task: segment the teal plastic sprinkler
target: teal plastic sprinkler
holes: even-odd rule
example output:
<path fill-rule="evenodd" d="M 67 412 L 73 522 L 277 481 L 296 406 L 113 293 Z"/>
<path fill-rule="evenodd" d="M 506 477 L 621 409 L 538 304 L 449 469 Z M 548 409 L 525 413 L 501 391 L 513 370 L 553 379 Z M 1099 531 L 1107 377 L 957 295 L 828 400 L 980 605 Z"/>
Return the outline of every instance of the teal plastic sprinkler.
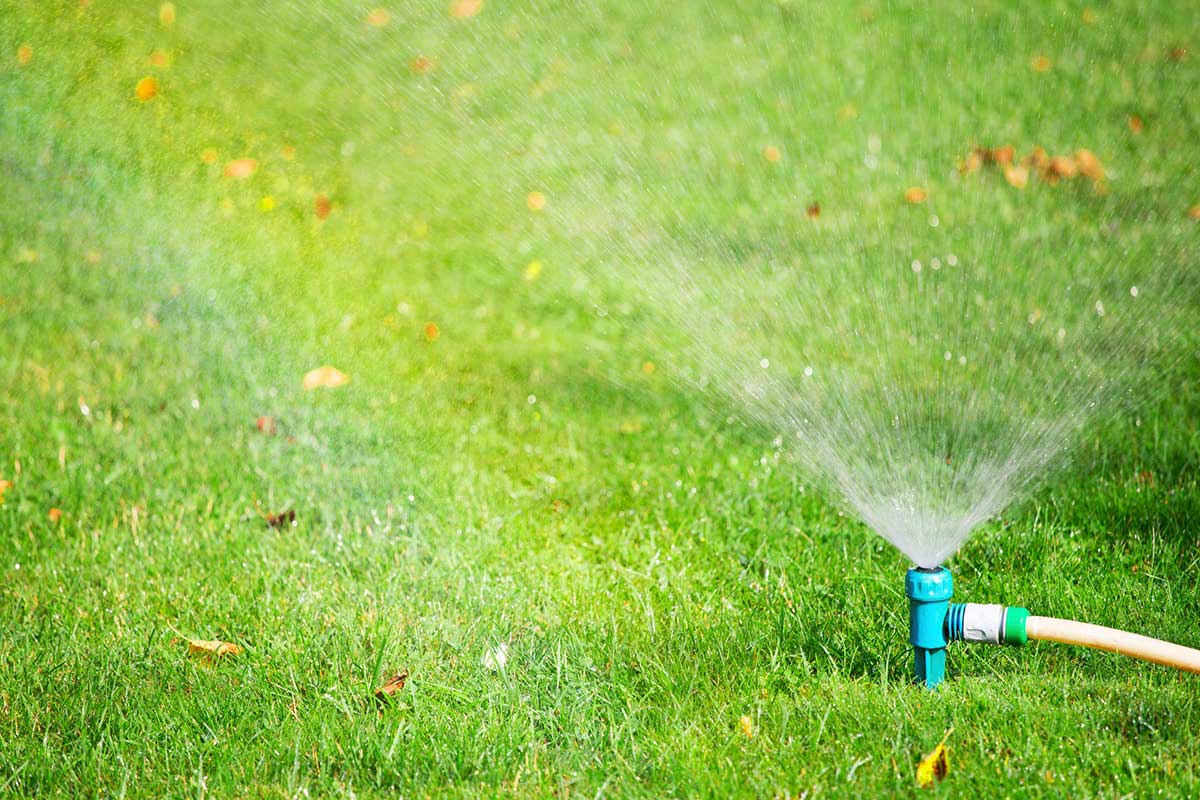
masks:
<path fill-rule="evenodd" d="M 917 681 L 932 690 L 944 681 L 947 645 L 955 641 L 996 644 L 1023 645 L 1031 638 L 1080 645 L 1109 651 L 1200 674 L 1200 650 L 1190 648 L 1124 631 L 1071 620 L 1033 616 L 1025 608 L 992 604 L 952 603 L 953 583 L 951 572 L 943 567 L 929 568 L 913 567 L 906 572 L 905 593 L 909 601 L 910 642 L 914 648 L 914 667 Z"/>

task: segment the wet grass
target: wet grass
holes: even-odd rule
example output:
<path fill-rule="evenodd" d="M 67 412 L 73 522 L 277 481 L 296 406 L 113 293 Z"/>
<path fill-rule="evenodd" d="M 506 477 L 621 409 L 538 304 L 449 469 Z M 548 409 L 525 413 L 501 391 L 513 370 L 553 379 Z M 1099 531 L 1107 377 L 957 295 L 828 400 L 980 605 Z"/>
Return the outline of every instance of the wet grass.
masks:
<path fill-rule="evenodd" d="M 667 205 L 708 235 L 754 250 L 764 217 L 800 221 L 813 198 L 838 232 L 809 245 L 818 256 L 847 246 L 856 219 L 903 220 L 906 185 L 954 194 L 953 161 L 978 141 L 1093 149 L 1114 172 L 1109 196 L 1065 187 L 996 188 L 971 214 L 1028 222 L 1010 255 L 1041 243 L 1163 255 L 1164 266 L 1195 260 L 1197 11 L 1180 4 L 1105 6 L 1086 24 L 1083 5 L 1057 4 L 1032 18 L 1002 3 L 936 13 L 902 3 L 810 9 L 794 3 L 706 8 L 487 3 L 475 19 L 452 19 L 441 4 L 403 4 L 377 29 L 357 3 L 179 4 L 174 25 L 162 25 L 156 4 L 14 3 L 0 15 L 0 340 L 0 477 L 12 482 L 0 511 L 0 794 L 19 796 L 713 796 L 879 796 L 915 793 L 914 764 L 952 726 L 950 775 L 938 791 L 959 796 L 1189 796 L 1200 786 L 1200 696 L 1194 679 L 1112 656 L 1041 644 L 1020 650 L 954 650 L 954 679 L 934 695 L 910 685 L 901 556 L 806 487 L 767 432 L 745 428 L 671 380 L 669 354 L 647 351 L 631 288 L 604 248 L 626 215 L 670 222 Z M 1196 340 L 1187 337 L 1148 393 L 1086 437 L 1075 463 L 1034 499 L 986 526 L 952 561 L 959 598 L 1011 603 L 1199 645 Z M 236 641 L 245 652 L 213 665 L 190 658 L 183 637 Z M 303 392 L 300 375 L 329 362 L 353 378 L 338 390 Z M 396 702 L 381 708 L 373 689 L 400 668 L 411 674 Z M 1119 226 L 1101 245 L 1078 233 L 1099 215 Z M 225 163 L 246 156 L 259 163 L 247 180 L 222 178 Z M 861 166 L 871 133 L 886 143 L 877 170 Z M 271 529 L 261 515 L 291 508 L 299 524 Z M 139 104 L 133 86 L 155 74 L 161 94 Z M 506 668 L 490 671 L 483 659 L 507 642 Z M 784 148 L 777 169 L 760 155 L 766 145 Z M 315 194 L 333 201 L 328 220 L 315 215 Z M 274 437 L 255 428 L 261 414 L 276 419 Z M 619 157 L 648 152 L 634 175 Z M 532 190 L 548 198 L 540 214 L 526 205 Z M 422 53 L 436 63 L 428 74 L 410 68 Z"/>

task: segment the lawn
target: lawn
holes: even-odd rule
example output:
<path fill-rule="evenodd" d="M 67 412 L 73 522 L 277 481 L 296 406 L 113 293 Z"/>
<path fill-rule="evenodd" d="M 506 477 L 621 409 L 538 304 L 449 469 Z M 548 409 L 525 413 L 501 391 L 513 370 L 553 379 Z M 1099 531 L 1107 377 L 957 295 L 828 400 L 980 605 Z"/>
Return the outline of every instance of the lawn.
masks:
<path fill-rule="evenodd" d="M 661 259 L 745 268 L 780 247 L 818 263 L 951 243 L 1045 289 L 1062 280 L 1063 263 L 1177 279 L 1194 275 L 1200 222 L 1200 7 L 1183 2 L 1019 3 L 587 2 L 153 2 L 4 0 L 0 31 L 0 495 L 0 795 L 22 797 L 867 797 L 918 794 L 915 765 L 949 730 L 950 772 L 928 795 L 1108 797 L 1200 795 L 1200 684 L 1196 677 L 1102 653 L 1051 645 L 951 650 L 952 678 L 936 693 L 912 685 L 901 555 L 815 483 L 768 425 L 681 379 L 680 333 L 654 316 L 663 286 L 646 277 Z M 1180 290 L 1159 320 L 1170 333 L 1134 394 L 1089 425 L 1070 461 L 1032 495 L 988 522 L 950 559 L 959 600 L 1005 602 L 1200 646 L 1200 347 L 1194 291 Z M 959 168 L 976 144 L 1094 152 L 1108 171 L 1103 186 Z M 233 642 L 242 652 L 214 660 L 189 653 L 189 640 Z M 306 390 L 303 376 L 328 364 L 348 382 Z M 382 702 L 374 691 L 398 671 L 405 687 Z"/>

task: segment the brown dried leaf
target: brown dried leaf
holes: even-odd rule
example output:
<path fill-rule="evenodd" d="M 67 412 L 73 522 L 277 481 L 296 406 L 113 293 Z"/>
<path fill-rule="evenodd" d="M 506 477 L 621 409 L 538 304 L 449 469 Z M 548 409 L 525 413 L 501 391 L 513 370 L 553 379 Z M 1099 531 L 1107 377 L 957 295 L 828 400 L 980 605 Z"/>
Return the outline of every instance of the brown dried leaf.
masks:
<path fill-rule="evenodd" d="M 409 674 L 407 670 L 402 670 L 393 674 L 386 682 L 376 689 L 375 696 L 379 701 L 386 701 L 398 694 L 403 690 Z"/>
<path fill-rule="evenodd" d="M 296 523 L 296 515 L 294 509 L 290 509 L 276 513 L 268 513 L 265 517 L 267 523 L 270 528 L 280 529 L 286 526 L 294 526 Z"/>
<path fill-rule="evenodd" d="M 328 218 L 333 210 L 333 206 L 331 201 L 325 194 L 317 194 L 314 199 L 314 212 L 318 219 L 324 220 Z"/>
<path fill-rule="evenodd" d="M 268 435 L 274 435 L 277 431 L 276 423 L 272 416 L 259 416 L 256 420 L 256 427 L 258 431 Z"/>
<path fill-rule="evenodd" d="M 817 219 L 821 213 L 821 205 L 817 202 L 812 202 L 806 209 L 806 216 L 810 219 Z"/>

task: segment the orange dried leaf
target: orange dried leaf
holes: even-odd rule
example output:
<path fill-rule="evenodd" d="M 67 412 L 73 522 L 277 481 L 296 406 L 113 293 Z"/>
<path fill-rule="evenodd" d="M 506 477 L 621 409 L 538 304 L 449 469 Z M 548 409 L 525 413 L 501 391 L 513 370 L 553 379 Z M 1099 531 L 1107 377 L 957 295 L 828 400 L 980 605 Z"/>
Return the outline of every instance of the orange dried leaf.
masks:
<path fill-rule="evenodd" d="M 1074 160 L 1068 157 L 1062 156 L 1055 156 L 1050 161 L 1048 169 L 1049 175 L 1058 178 L 1073 178 L 1077 173 L 1077 168 Z"/>
<path fill-rule="evenodd" d="M 1095 181 L 1103 180 L 1105 176 L 1105 171 L 1100 161 L 1092 151 L 1085 149 L 1080 149 L 1075 153 L 1074 160 L 1074 165 L 1079 174 L 1089 178 Z"/>
<path fill-rule="evenodd" d="M 782 155 L 778 147 L 772 146 L 766 146 L 763 151 L 763 156 L 768 162 L 775 163 L 780 162 Z"/>
<path fill-rule="evenodd" d="M 171 27 L 175 23 L 177 15 L 175 4 L 168 2 L 161 5 L 159 11 L 159 15 L 160 23 L 166 27 Z"/>
<path fill-rule="evenodd" d="M 224 176 L 230 178 L 243 179 L 251 176 L 257 171 L 257 162 L 254 158 L 245 157 L 233 160 L 227 163 L 224 170 Z"/>
<path fill-rule="evenodd" d="M 48 516 L 50 522 L 54 524 L 58 523 L 61 520 L 63 513 L 60 509 L 53 507 L 49 509 Z"/>
<path fill-rule="evenodd" d="M 996 163 L 1002 165 L 1012 164 L 1015 157 L 1015 148 L 1009 144 L 999 146 L 990 151 L 990 159 Z"/>
<path fill-rule="evenodd" d="M 149 57 L 149 63 L 153 66 L 161 68 L 168 68 L 170 65 L 170 57 L 165 51 L 159 50 L 155 50 Z"/>
<path fill-rule="evenodd" d="M 385 9 L 381 8 L 377 8 L 370 11 L 367 15 L 366 20 L 368 24 L 374 27 L 382 27 L 388 24 L 390 20 L 390 13 Z"/>
<path fill-rule="evenodd" d="M 409 65 L 412 72 L 419 74 L 428 73 L 434 68 L 435 62 L 428 57 L 420 55 L 413 58 Z"/>
<path fill-rule="evenodd" d="M 459 19 L 464 19 L 476 16 L 482 11 L 484 4 L 484 0 L 455 0 L 450 7 L 450 16 Z"/>
<path fill-rule="evenodd" d="M 1032 60 L 1031 65 L 1036 72 L 1043 73 L 1051 69 L 1052 64 L 1050 59 L 1044 55 L 1038 55 Z"/>
<path fill-rule="evenodd" d="M 752 718 L 748 715 L 742 715 L 739 720 L 739 727 L 742 735 L 749 739 L 749 738 L 753 738 L 755 733 Z"/>
<path fill-rule="evenodd" d="M 210 659 L 237 655 L 242 652 L 242 648 L 238 645 L 218 640 L 205 641 L 201 640 L 188 640 L 188 653 L 194 656 Z"/>
<path fill-rule="evenodd" d="M 806 207 L 806 216 L 810 219 L 814 220 L 820 217 L 821 211 L 821 207 L 818 202 L 814 202 Z"/>
<path fill-rule="evenodd" d="M 925 189 L 921 187 L 914 186 L 908 188 L 904 194 L 904 200 L 911 204 L 917 204 L 924 203 L 927 198 L 927 193 Z"/>
<path fill-rule="evenodd" d="M 256 420 L 256 427 L 258 431 L 268 435 L 274 435 L 277 431 L 276 423 L 272 416 L 259 416 Z"/>
<path fill-rule="evenodd" d="M 314 199 L 314 212 L 318 219 L 324 220 L 328 218 L 333 210 L 333 206 L 331 201 L 325 194 L 317 194 Z"/>
<path fill-rule="evenodd" d="M 205 148 L 201 153 L 201 159 L 203 163 L 210 165 L 215 164 L 218 158 L 218 153 L 216 149 L 211 147 L 209 148 Z"/>
<path fill-rule="evenodd" d="M 1192 206 L 1188 211 L 1188 215 L 1191 219 L 1196 220 L 1200 220 L 1200 204 Z"/>
<path fill-rule="evenodd" d="M 1028 169 L 1023 166 L 1009 165 L 1004 168 L 1004 175 L 1007 182 L 1015 188 L 1022 189 L 1027 185 L 1029 174 Z"/>
<path fill-rule="evenodd" d="M 23 43 L 18 47 L 16 55 L 18 64 L 22 66 L 27 65 L 33 59 L 33 49 L 29 44 Z"/>
<path fill-rule="evenodd" d="M 1128 124 L 1130 131 L 1134 134 L 1140 134 L 1144 128 L 1144 123 L 1141 117 L 1135 114 L 1131 114 L 1128 118 Z"/>
<path fill-rule="evenodd" d="M 427 340 L 431 342 L 437 340 L 440 335 L 440 330 L 437 324 L 433 322 L 427 322 L 424 327 L 424 335 Z"/>
<path fill-rule="evenodd" d="M 303 376 L 302 385 L 305 390 L 313 390 L 319 388 L 336 388 L 342 386 L 350 380 L 348 376 L 331 366 L 325 365 L 309 371 Z"/>
<path fill-rule="evenodd" d="M 526 198 L 527 206 L 534 211 L 539 211 L 543 210 L 546 204 L 546 198 L 544 194 L 537 191 L 529 193 Z"/>
<path fill-rule="evenodd" d="M 146 76 L 138 81 L 135 88 L 135 97 L 141 102 L 147 102 L 158 95 L 159 87 L 157 79 L 151 76 Z"/>

